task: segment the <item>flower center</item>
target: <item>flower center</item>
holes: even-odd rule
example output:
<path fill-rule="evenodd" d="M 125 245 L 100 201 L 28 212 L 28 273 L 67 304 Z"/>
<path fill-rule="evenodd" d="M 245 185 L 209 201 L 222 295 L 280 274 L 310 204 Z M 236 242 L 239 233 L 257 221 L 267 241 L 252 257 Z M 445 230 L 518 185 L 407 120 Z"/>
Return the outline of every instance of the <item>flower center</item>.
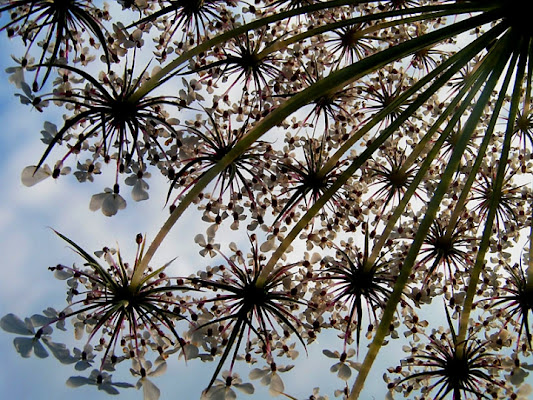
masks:
<path fill-rule="evenodd" d="M 198 14 L 202 8 L 204 4 L 204 0 L 179 0 L 176 2 L 178 6 L 182 8 L 184 14 L 188 16 L 193 16 Z"/>
<path fill-rule="evenodd" d="M 408 174 L 404 172 L 399 169 L 393 169 L 388 176 L 389 181 L 393 187 L 397 188 L 401 188 L 404 187 L 407 182 L 408 178 Z"/>
<path fill-rule="evenodd" d="M 57 9 L 63 11 L 68 11 L 73 2 L 73 0 L 54 0 L 53 3 L 56 8 Z"/>
<path fill-rule="evenodd" d="M 262 62 L 262 58 L 259 58 L 257 53 L 249 51 L 244 51 L 238 59 L 237 63 L 244 71 L 249 72 L 257 71 Z"/>
<path fill-rule="evenodd" d="M 528 12 L 524 12 L 524 8 L 519 6 L 516 2 L 512 2 L 505 0 L 493 0 L 496 5 L 497 9 L 501 10 L 503 18 L 508 21 L 509 21 L 513 29 L 515 29 L 520 32 L 523 36 L 528 37 L 533 37 L 533 27 L 530 20 L 530 15 Z"/>
<path fill-rule="evenodd" d="M 255 282 L 248 285 L 244 288 L 243 299 L 243 308 L 248 311 L 252 310 L 255 307 L 261 306 L 266 302 L 267 298 L 267 294 L 264 288 L 258 287 Z"/>
<path fill-rule="evenodd" d="M 374 284 L 374 280 L 375 276 L 373 271 L 368 269 L 362 266 L 356 270 L 351 277 L 350 293 L 360 296 L 363 296 L 371 293 Z"/>
<path fill-rule="evenodd" d="M 133 289 L 131 286 L 126 286 L 124 287 L 120 287 L 120 289 L 116 291 L 114 299 L 117 304 L 122 303 L 124 308 L 130 310 L 137 305 L 139 301 L 139 297 L 137 293 Z"/>
<path fill-rule="evenodd" d="M 469 376 L 470 372 L 469 364 L 467 359 L 458 355 L 459 354 L 454 353 L 453 357 L 449 358 L 447 361 L 444 369 L 450 383 L 450 386 L 456 389 L 461 388 L 464 382 L 468 381 Z"/>
<path fill-rule="evenodd" d="M 341 36 L 341 44 L 343 48 L 348 49 L 352 49 L 357 47 L 361 38 L 360 29 L 359 27 L 352 27 L 344 32 Z"/>
<path fill-rule="evenodd" d="M 136 106 L 132 103 L 126 99 L 116 99 L 111 105 L 111 113 L 114 122 L 116 126 L 124 126 L 126 122 L 134 120 L 136 116 L 137 112 Z"/>

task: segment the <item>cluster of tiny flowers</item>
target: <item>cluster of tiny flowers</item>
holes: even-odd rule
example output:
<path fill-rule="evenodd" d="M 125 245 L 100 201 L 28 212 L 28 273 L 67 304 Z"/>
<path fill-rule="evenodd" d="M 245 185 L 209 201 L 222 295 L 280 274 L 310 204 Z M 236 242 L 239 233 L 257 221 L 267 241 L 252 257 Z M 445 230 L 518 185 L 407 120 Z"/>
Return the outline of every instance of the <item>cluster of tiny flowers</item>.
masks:
<path fill-rule="evenodd" d="M 254 380 L 267 388 L 270 395 L 294 398 L 287 377 L 307 353 L 322 345 L 319 335 L 331 331 L 339 340 L 328 342 L 322 353 L 337 384 L 333 397 L 356 400 L 379 349 L 397 340 L 406 355 L 383 374 L 389 400 L 398 395 L 413 399 L 525 399 L 531 390 L 525 381 L 532 364 L 530 314 L 533 310 L 532 144 L 533 34 L 524 16 L 503 0 L 483 1 L 398 0 L 393 1 L 227 0 L 162 1 L 126 0 L 111 5 L 91 0 L 0 1 L 0 13 L 7 15 L 0 30 L 24 46 L 7 72 L 22 105 L 42 113 L 55 106 L 65 114 L 60 122 L 45 121 L 40 135 L 44 155 L 21 172 L 26 187 L 73 174 L 77 181 L 103 185 L 88 201 L 90 210 L 111 217 L 127 208 L 126 186 L 133 201 L 146 201 L 157 178 L 168 186 L 158 205 L 167 208 L 171 215 L 147 251 L 143 236 L 136 236 L 137 252 L 128 264 L 117 249 L 106 248 L 93 255 L 60 233 L 83 259 L 84 267 L 57 265 L 49 269 L 67 284 L 67 306 L 60 312 L 52 308 L 24 320 L 10 313 L 0 320 L 1 329 L 17 335 L 14 344 L 21 357 L 52 355 L 89 376 L 72 376 L 67 382 L 69 386 L 94 385 L 112 395 L 126 387 L 142 388 L 145 400 L 158 400 L 161 391 L 151 379 L 165 372 L 168 357 L 213 363 L 201 400 L 224 400 L 255 392 Z M 187 208 L 194 210 L 198 223 L 183 230 L 198 246 L 198 273 L 168 277 L 169 264 L 151 269 L 151 256 Z M 85 343 L 73 349 L 52 340 L 71 320 L 75 338 Z M 111 374 L 126 360 L 135 382 L 114 382 Z M 328 399 L 318 388 L 308 387 L 308 399 Z M 248 377 L 241 377 L 240 364 L 250 366 Z"/>

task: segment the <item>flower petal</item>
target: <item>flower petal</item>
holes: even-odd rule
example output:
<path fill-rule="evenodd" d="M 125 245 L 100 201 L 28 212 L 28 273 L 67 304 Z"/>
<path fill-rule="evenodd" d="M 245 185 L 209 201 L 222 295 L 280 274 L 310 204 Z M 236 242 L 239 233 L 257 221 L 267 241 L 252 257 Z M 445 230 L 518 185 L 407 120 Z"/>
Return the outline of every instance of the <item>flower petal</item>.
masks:
<path fill-rule="evenodd" d="M 203 247 L 207 245 L 205 238 L 203 234 L 197 234 L 194 239 L 195 243 L 196 243 Z"/>
<path fill-rule="evenodd" d="M 261 378 L 267 374 L 268 374 L 268 371 L 266 370 L 261 369 L 257 368 L 254 368 L 249 374 L 249 378 L 253 380 Z"/>
<path fill-rule="evenodd" d="M 339 368 L 337 376 L 341 379 L 346 381 L 351 377 L 352 373 L 351 369 L 345 364 L 343 363 Z"/>
<path fill-rule="evenodd" d="M 246 394 L 253 394 L 255 390 L 253 385 L 250 383 L 246 383 L 242 384 L 237 384 L 233 385 L 233 386 L 241 391 Z"/>
<path fill-rule="evenodd" d="M 167 363 L 165 362 L 161 362 L 156 368 L 149 373 L 149 374 L 151 377 L 155 377 L 163 375 L 166 372 L 167 368 Z"/>
<path fill-rule="evenodd" d="M 278 374 L 274 373 L 273 373 L 271 377 L 271 380 L 269 388 L 269 393 L 274 396 L 276 396 L 284 392 L 284 385 L 282 380 Z"/>
<path fill-rule="evenodd" d="M 81 376 L 72 376 L 66 381 L 66 385 L 73 388 L 79 387 L 91 383 L 91 381 L 89 378 Z"/>
<path fill-rule="evenodd" d="M 49 356 L 48 352 L 43 345 L 40 340 L 34 339 L 33 340 L 33 350 L 35 354 L 38 358 L 46 358 Z M 26 339 L 28 338 L 23 338 Z"/>
<path fill-rule="evenodd" d="M 21 174 L 21 181 L 24 186 L 31 187 L 49 177 L 53 174 L 47 164 L 42 167 L 38 168 L 38 170 L 36 166 L 28 166 L 24 168 Z"/>
<path fill-rule="evenodd" d="M 142 382 L 144 400 L 158 400 L 160 396 L 160 391 L 158 387 L 153 383 L 149 380 L 143 377 Z"/>
<path fill-rule="evenodd" d="M 42 339 L 44 343 L 51 352 L 56 359 L 63 364 L 71 364 L 77 361 L 70 353 L 68 349 L 64 344 L 60 343 L 51 342 L 45 338 Z"/>
<path fill-rule="evenodd" d="M 25 335 L 32 335 L 34 334 L 22 320 L 17 316 L 11 313 L 6 315 L 0 319 L 0 328 L 7 332 L 16 334 Z"/>
<path fill-rule="evenodd" d="M 137 202 L 146 200 L 149 198 L 149 194 L 146 190 L 148 189 L 148 184 L 142 180 L 138 179 L 137 180 L 133 186 L 133 188 L 131 194 L 133 200 Z"/>
<path fill-rule="evenodd" d="M 92 211 L 96 211 L 100 209 L 104 200 L 108 194 L 106 193 L 99 193 L 92 196 L 90 201 L 89 208 Z"/>
<path fill-rule="evenodd" d="M 126 202 L 120 195 L 116 194 L 107 195 L 102 203 L 102 213 L 106 216 L 112 216 L 116 214 L 120 210 L 124 209 L 126 206 Z"/>

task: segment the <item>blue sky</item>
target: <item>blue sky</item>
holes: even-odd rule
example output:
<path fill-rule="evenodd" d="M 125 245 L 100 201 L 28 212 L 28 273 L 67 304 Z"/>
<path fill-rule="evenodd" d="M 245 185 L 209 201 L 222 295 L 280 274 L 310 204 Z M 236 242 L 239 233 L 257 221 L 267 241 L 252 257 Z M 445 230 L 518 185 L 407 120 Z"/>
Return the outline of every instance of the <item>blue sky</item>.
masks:
<path fill-rule="evenodd" d="M 20 104 L 14 94 L 18 90 L 8 83 L 5 68 L 12 65 L 10 54 L 15 52 L 15 42 L 8 41 L 4 34 L 0 39 L 0 119 L 3 129 L 0 135 L 0 181 L 3 189 L 0 204 L 0 246 L 2 278 L 0 282 L 0 317 L 8 313 L 14 313 L 22 317 L 30 316 L 50 306 L 60 309 L 65 306 L 66 283 L 54 279 L 48 268 L 59 263 L 68 265 L 82 260 L 49 228 L 55 229 L 69 237 L 89 251 L 100 250 L 103 246 L 116 247 L 118 242 L 124 257 L 133 256 L 135 251 L 134 237 L 138 233 L 146 234 L 150 241 L 169 214 L 164 205 L 167 189 L 166 181 L 155 172 L 149 181 L 151 198 L 146 202 L 134 203 L 125 189 L 123 194 L 128 204 L 127 209 L 110 218 L 88 209 L 90 196 L 114 184 L 114 174 L 109 170 L 96 178 L 94 183 L 79 184 L 72 174 L 56 181 L 49 179 L 31 188 L 24 187 L 20 181 L 20 174 L 25 166 L 36 164 L 45 148 L 40 140 L 40 132 L 45 121 L 61 124 L 61 114 L 57 108 L 50 107 L 42 113 Z M 22 359 L 13 348 L 13 335 L 0 331 L 0 398 L 18 400 L 42 398 L 91 400 L 108 399 L 109 396 L 93 387 L 71 388 L 64 385 L 69 376 L 84 374 L 74 371 L 73 366 L 63 366 L 52 357 L 43 360 L 34 358 Z M 334 337 L 335 333 L 329 332 L 308 348 L 310 356 L 306 357 L 302 348 L 294 369 L 283 376 L 287 392 L 299 399 L 307 398 L 315 386 L 322 387 L 321 393 L 327 394 L 333 399 L 333 390 L 343 385 L 328 369 L 335 361 L 322 356 L 322 349 L 341 350 L 342 341 Z M 169 235 L 153 261 L 153 265 L 161 265 L 177 256 L 170 269 L 170 274 L 189 275 L 210 262 L 198 256 L 199 247 L 194 243 L 194 235 L 203 229 L 192 230 L 188 227 L 198 225 L 198 217 L 192 212 L 188 212 Z M 183 361 L 171 358 L 168 363 L 168 372 L 162 377 L 153 380 L 162 390 L 161 399 L 199 399 L 201 390 L 206 386 L 217 364 L 192 360 L 186 365 Z M 404 355 L 401 348 L 405 341 L 394 341 L 382 349 L 361 398 L 383 400 L 387 392 L 381 376 L 386 367 L 395 366 Z M 116 379 L 135 383 L 125 361 Z M 121 391 L 120 399 L 142 399 L 142 393 L 132 389 Z M 268 393 L 256 382 L 256 395 L 238 398 L 269 399 Z M 250 381 L 247 377 L 250 367 L 243 366 L 237 369 L 244 381 Z M 436 302 L 437 316 L 442 311 L 441 302 Z M 85 344 L 83 340 L 75 345 L 80 348 Z M 61 148 L 56 157 L 62 155 L 65 150 Z M 365 353 L 363 343 L 360 362 Z"/>
<path fill-rule="evenodd" d="M 0 119 L 4 128 L 0 138 L 0 181 L 3 187 L 0 205 L 0 252 L 2 256 L 2 278 L 0 282 L 0 317 L 10 312 L 24 318 L 51 306 L 60 309 L 65 306 L 65 283 L 55 279 L 47 267 L 61 263 L 66 265 L 81 261 L 50 228 L 56 229 L 91 251 L 118 244 L 123 254 L 133 255 L 135 233 L 142 233 L 153 237 L 169 213 L 163 206 L 167 188 L 166 183 L 156 175 L 149 181 L 151 200 L 136 204 L 125 194 L 129 207 L 110 219 L 99 212 L 91 212 L 88 207 L 90 196 L 113 184 L 113 174 L 101 174 L 94 183 L 81 184 L 71 175 L 56 180 L 48 179 L 30 188 L 23 186 L 19 179 L 23 167 L 36 164 L 44 149 L 39 133 L 45 120 L 60 124 L 61 114 L 51 106 L 42 113 L 21 104 L 14 95 L 18 90 L 7 82 L 8 75 L 3 71 L 13 63 L 9 56 L 14 50 L 15 44 L 2 37 L 0 43 L 0 74 Z M 73 398 L 97 400 L 110 397 L 92 387 L 70 388 L 64 384 L 70 375 L 80 375 L 70 366 L 61 365 L 54 359 L 21 358 L 16 352 L 12 343 L 14 336 L 0 330 L 0 351 L 3 356 L 0 365 L 0 398 L 5 399 L 32 399 L 45 397 L 60 400 Z M 284 375 L 287 392 L 302 398 L 310 395 L 313 387 L 320 385 L 323 393 L 331 395 L 342 384 L 328 370 L 333 361 L 320 354 L 323 347 L 333 350 L 341 346 L 341 340 L 330 346 L 332 334 L 328 334 L 309 348 L 309 357 L 305 358 L 303 348 L 296 369 Z M 181 361 L 169 359 L 169 371 L 162 377 L 153 380 L 162 390 L 161 399 L 174 398 L 197 399 L 213 372 L 216 364 L 191 361 L 186 365 Z M 201 268 L 202 262 L 192 236 L 178 226 L 167 239 L 154 260 L 155 264 L 162 264 L 177 256 L 172 266 L 172 273 L 186 275 Z M 369 379 L 367 389 L 377 399 L 384 398 L 386 393 L 380 372 L 376 379 Z M 119 398 L 142 398 L 142 393 L 130 388 L 122 392 Z M 242 398 L 268 398 L 267 392 L 256 382 L 256 395 Z M 181 223 L 185 226 L 197 223 L 190 212 Z M 122 365 L 126 380 L 133 382 L 126 365 Z M 240 369 L 241 376 L 247 381 L 248 370 L 246 366 Z M 395 348 L 396 357 L 385 364 L 395 364 L 401 349 Z M 83 341 L 76 346 L 83 347 Z"/>

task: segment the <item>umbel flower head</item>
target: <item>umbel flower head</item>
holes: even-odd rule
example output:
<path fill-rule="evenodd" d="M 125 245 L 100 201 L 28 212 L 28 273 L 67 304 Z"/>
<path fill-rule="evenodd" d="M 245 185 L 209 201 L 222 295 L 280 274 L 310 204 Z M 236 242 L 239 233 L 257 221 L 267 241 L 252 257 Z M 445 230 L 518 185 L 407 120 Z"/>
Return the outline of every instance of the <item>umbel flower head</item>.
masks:
<path fill-rule="evenodd" d="M 533 311 L 533 285 L 529 273 L 524 272 L 522 265 L 517 263 L 512 266 L 505 265 L 505 270 L 508 274 L 505 280 L 505 284 L 500 287 L 500 294 L 494 298 L 490 299 L 492 301 L 487 307 L 505 312 L 506 324 L 509 323 L 518 325 L 518 337 L 524 334 L 531 350 L 531 344 L 530 315 Z"/>
<path fill-rule="evenodd" d="M 204 122 L 199 120 L 189 123 L 183 137 L 193 143 L 190 147 L 186 156 L 178 162 L 174 163 L 179 168 L 176 173 L 172 168 L 172 181 L 168 192 L 167 201 L 175 188 L 179 187 L 181 181 L 185 181 L 188 176 L 193 177 L 181 188 L 176 200 L 187 190 L 196 184 L 201 177 L 235 147 L 240 140 L 245 136 L 249 127 L 249 118 L 240 126 L 232 129 L 231 120 L 225 121 L 222 116 L 212 113 L 207 113 L 208 120 Z M 221 201 L 227 190 L 231 199 L 246 193 L 250 199 L 254 201 L 253 187 L 255 182 L 263 185 L 260 175 L 265 163 L 268 159 L 271 152 L 269 143 L 257 141 L 222 171 L 218 176 L 212 193 Z"/>
<path fill-rule="evenodd" d="M 102 20 L 109 18 L 107 10 L 96 6 L 89 0 L 20 0 L 3 2 L 0 8 L 0 13 L 7 11 L 11 16 L 11 20 L 1 27 L 0 30 L 6 30 L 9 37 L 20 36 L 27 47 L 27 53 L 35 43 L 43 49 L 38 62 L 39 66 L 36 70 L 34 89 L 36 90 L 45 83 L 50 74 L 52 66 L 62 58 L 67 58 L 70 52 L 79 53 L 83 39 L 82 32 L 89 32 L 92 36 L 89 42 L 94 43 L 98 42 L 104 52 L 105 58 L 109 66 L 111 56 L 109 51 Z M 37 84 L 39 69 L 47 62 L 46 72 L 39 85 Z"/>
<path fill-rule="evenodd" d="M 162 8 L 136 22 L 135 25 L 139 26 L 153 21 L 161 32 L 158 42 L 160 46 L 167 46 L 174 39 L 174 35 L 181 32 L 182 34 L 181 40 L 185 40 L 188 36 L 194 36 L 198 42 L 203 35 L 207 35 L 209 26 L 214 24 L 221 25 L 223 21 L 227 19 L 227 11 L 223 8 L 223 4 L 232 5 L 232 2 L 220 0 L 176 0 L 168 2 L 168 6 L 162 6 Z M 165 21 L 159 24 L 158 21 Z"/>
<path fill-rule="evenodd" d="M 163 109 L 165 106 L 182 107 L 187 106 L 186 101 L 173 96 L 152 96 L 145 94 L 138 96 L 137 91 L 143 82 L 148 79 L 147 67 L 142 70 L 137 77 L 134 76 L 135 62 L 130 67 L 125 65 L 122 75 L 113 72 L 103 73 L 97 79 L 81 69 L 64 65 L 56 65 L 64 71 L 62 76 L 66 81 L 61 81 L 52 95 L 44 96 L 75 111 L 74 116 L 67 118 L 62 128 L 46 141 L 48 145 L 38 165 L 40 167 L 55 145 L 68 138 L 75 139 L 73 144 L 61 163 L 71 154 L 77 154 L 88 146 L 89 142 L 95 138 L 99 139 L 90 147 L 94 153 L 95 158 L 103 157 L 105 162 L 109 162 L 112 158 L 116 159 L 118 172 L 124 172 L 136 155 L 141 167 L 145 162 L 144 158 L 149 148 L 154 147 L 165 153 L 158 139 L 164 130 L 167 135 L 177 134 Z M 73 87 L 71 75 L 77 76 L 79 80 L 86 85 L 82 88 Z M 75 135 L 68 135 L 81 128 L 83 129 Z"/>
<path fill-rule="evenodd" d="M 206 390 L 209 392 L 228 357 L 233 350 L 229 375 L 231 375 L 233 367 L 243 340 L 246 340 L 246 348 L 250 349 L 252 341 L 249 334 L 254 333 L 264 357 L 272 364 L 272 352 L 274 348 L 273 336 L 283 325 L 286 337 L 294 333 L 305 348 L 299 328 L 301 324 L 300 320 L 293 315 L 293 307 L 297 308 L 298 304 L 305 304 L 303 300 L 293 295 L 285 287 L 291 276 L 290 269 L 293 265 L 287 265 L 276 268 L 265 277 L 262 276 L 264 266 L 262 256 L 254 239 L 252 239 L 252 250 L 249 267 L 243 266 L 229 258 L 223 256 L 229 268 L 224 267 L 219 277 L 213 275 L 209 278 L 191 278 L 192 282 L 196 284 L 201 288 L 210 289 L 217 293 L 211 298 L 201 299 L 202 304 L 213 303 L 221 312 L 212 320 L 196 328 L 197 330 L 220 323 L 224 324 L 224 332 L 227 336 L 223 353 Z"/>
<path fill-rule="evenodd" d="M 447 308 L 446 313 L 449 325 L 449 332 L 436 331 L 428 337 L 429 343 L 413 348 L 411 357 L 401 362 L 402 366 L 414 369 L 413 373 L 400 380 L 397 384 L 409 381 L 421 386 L 425 398 L 435 391 L 434 400 L 444 400 L 450 393 L 455 400 L 474 398 L 479 399 L 490 399 L 487 395 L 487 388 L 496 389 L 501 384 L 491 372 L 497 365 L 495 355 L 487 352 L 488 342 L 478 341 L 473 333 L 464 340 L 459 340 L 454 329 Z M 409 386 L 406 395 L 412 390 L 413 386 Z"/>
<path fill-rule="evenodd" d="M 36 355 L 42 358 L 48 355 L 40 342 L 41 340 L 62 363 L 76 363 L 76 370 L 84 370 L 93 366 L 94 360 L 93 350 L 102 353 L 100 365 L 91 374 L 88 378 L 74 377 L 69 380 L 71 385 L 94 384 L 111 394 L 115 394 L 109 374 L 103 374 L 103 370 L 112 371 L 118 362 L 130 359 L 137 373 L 144 377 L 151 363 L 144 358 L 148 348 L 156 349 L 162 357 L 173 346 L 183 346 L 184 344 L 175 327 L 176 321 L 183 319 L 180 313 L 180 299 L 175 293 L 189 289 L 179 283 L 173 284 L 164 272 L 169 263 L 153 271 L 149 270 L 141 275 L 140 280 L 134 278 L 143 254 L 145 241 L 139 233 L 136 238 L 138 249 L 133 267 L 123 261 L 120 252 L 105 248 L 99 253 L 109 265 L 104 266 L 74 242 L 60 233 L 55 233 L 63 239 L 84 259 L 84 268 L 60 266 L 50 268 L 58 279 L 67 280 L 68 285 L 67 298 L 70 306 L 58 313 L 50 310 L 43 316 L 29 318 L 25 324 L 15 316 L 10 314 L 2 318 L 0 327 L 9 332 L 34 337 L 15 339 L 15 346 L 25 350 L 26 357 L 30 355 L 33 348 Z M 51 342 L 52 324 L 64 330 L 64 321 L 70 318 L 74 323 L 76 339 L 81 339 L 86 331 L 89 335 L 83 351 L 75 350 L 71 356 L 65 346 Z M 95 347 L 89 344 L 97 339 L 96 335 L 100 335 Z M 36 334 L 33 328 L 40 326 Z"/>
<path fill-rule="evenodd" d="M 389 271 L 392 262 L 380 258 L 372 263 L 369 263 L 368 234 L 366 234 L 364 253 L 353 254 L 353 250 L 347 253 L 339 249 L 337 259 L 331 258 L 327 260 L 327 267 L 324 272 L 325 277 L 318 278 L 330 281 L 329 292 L 334 296 L 333 303 L 347 303 L 349 312 L 345 334 L 345 347 L 351 335 L 352 323 L 356 323 L 356 345 L 359 350 L 361 329 L 364 309 L 366 306 L 374 324 L 378 319 L 378 310 L 383 310 L 392 291 L 391 286 L 394 278 Z"/>

